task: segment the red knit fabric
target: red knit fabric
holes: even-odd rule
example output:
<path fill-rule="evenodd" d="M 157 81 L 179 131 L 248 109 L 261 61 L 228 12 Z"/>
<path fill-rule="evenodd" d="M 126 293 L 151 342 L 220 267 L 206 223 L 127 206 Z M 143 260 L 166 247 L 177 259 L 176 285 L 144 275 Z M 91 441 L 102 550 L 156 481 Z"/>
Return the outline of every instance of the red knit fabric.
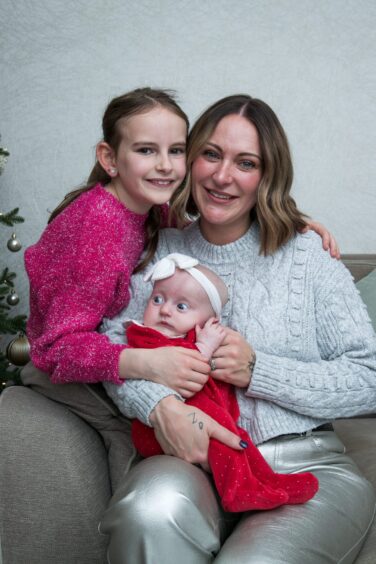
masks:
<path fill-rule="evenodd" d="M 225 510 L 233 512 L 261 509 L 271 509 L 284 504 L 297 504 L 306 502 L 314 496 L 318 489 L 318 480 L 310 473 L 288 475 L 275 473 L 267 463 L 246 432 L 235 424 L 239 416 L 239 409 L 233 387 L 210 377 L 207 383 L 194 397 L 187 400 L 186 404 L 199 408 L 223 426 L 235 433 L 249 444 L 248 448 L 241 451 L 234 450 L 215 439 L 210 440 L 208 455 L 209 463 L 222 504 Z M 185 338 L 170 339 L 153 329 L 131 323 L 127 329 L 128 345 L 135 348 L 155 348 L 163 346 L 181 346 L 195 350 L 195 333 L 192 329 Z M 135 447 L 144 458 L 164 453 L 155 437 L 153 429 L 134 419 L 132 426 L 132 436 Z"/>

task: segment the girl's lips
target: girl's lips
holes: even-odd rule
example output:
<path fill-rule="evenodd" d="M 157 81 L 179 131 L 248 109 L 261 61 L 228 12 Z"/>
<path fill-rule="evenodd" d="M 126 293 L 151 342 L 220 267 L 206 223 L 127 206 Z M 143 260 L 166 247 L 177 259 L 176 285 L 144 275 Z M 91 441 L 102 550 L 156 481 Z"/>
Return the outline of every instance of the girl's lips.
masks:
<path fill-rule="evenodd" d="M 147 179 L 147 181 L 156 186 L 163 187 L 169 186 L 173 183 L 176 182 L 172 179 Z"/>

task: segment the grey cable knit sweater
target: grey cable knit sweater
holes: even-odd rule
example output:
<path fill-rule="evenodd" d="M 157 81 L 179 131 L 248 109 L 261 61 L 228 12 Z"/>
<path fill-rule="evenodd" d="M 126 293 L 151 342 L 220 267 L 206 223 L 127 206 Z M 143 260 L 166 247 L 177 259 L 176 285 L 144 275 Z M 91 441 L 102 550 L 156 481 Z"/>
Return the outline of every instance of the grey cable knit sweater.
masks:
<path fill-rule="evenodd" d="M 312 232 L 297 236 L 270 257 L 259 256 L 259 230 L 255 223 L 241 239 L 227 245 L 215 246 L 203 239 L 197 221 L 184 230 L 166 229 L 162 231 L 155 261 L 172 252 L 179 252 L 193 256 L 219 274 L 228 286 L 229 300 L 223 311 L 222 323 L 240 332 L 256 351 L 256 361 L 249 389 L 236 389 L 241 415 L 239 423 L 257 444 L 279 435 L 303 432 L 335 418 L 376 412 L 376 339 L 365 307 L 347 269 L 322 249 L 321 239 Z M 150 425 L 148 417 L 155 406 L 163 397 L 175 393 L 165 387 L 146 380 L 128 380 L 122 385 L 104 384 L 108 393 L 127 417 L 136 418 Z M 125 319 L 141 319 L 151 287 L 142 281 L 142 273 L 132 277 L 131 304 L 114 319 L 104 321 L 102 329 L 113 342 L 124 342 L 124 330 L 123 323 Z"/>

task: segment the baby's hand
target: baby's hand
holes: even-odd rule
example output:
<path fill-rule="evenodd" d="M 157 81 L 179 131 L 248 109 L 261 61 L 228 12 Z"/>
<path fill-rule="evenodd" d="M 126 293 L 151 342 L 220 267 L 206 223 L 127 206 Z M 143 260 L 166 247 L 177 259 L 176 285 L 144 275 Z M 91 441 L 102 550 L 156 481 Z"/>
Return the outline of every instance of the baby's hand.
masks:
<path fill-rule="evenodd" d="M 221 326 L 217 319 L 213 317 L 208 320 L 202 329 L 198 324 L 195 328 L 196 334 L 196 345 L 199 350 L 203 355 L 203 356 L 209 360 L 212 356 L 214 352 L 222 343 L 225 337 L 225 330 L 223 326 Z"/>

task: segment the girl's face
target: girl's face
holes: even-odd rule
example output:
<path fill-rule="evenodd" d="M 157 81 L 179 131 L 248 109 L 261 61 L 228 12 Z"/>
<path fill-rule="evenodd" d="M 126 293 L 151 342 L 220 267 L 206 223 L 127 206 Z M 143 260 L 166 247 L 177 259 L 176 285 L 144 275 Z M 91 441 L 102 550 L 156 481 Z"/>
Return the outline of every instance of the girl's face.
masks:
<path fill-rule="evenodd" d="M 262 161 L 257 130 L 247 119 L 239 115 L 228 115 L 221 120 L 195 160 L 192 166 L 192 194 L 200 214 L 200 227 L 205 238 L 211 243 L 220 245 L 232 242 L 243 236 L 250 226 L 250 212 L 257 202 L 257 193 L 259 184 L 262 177 Z"/>
<path fill-rule="evenodd" d="M 117 175 L 110 183 L 116 187 L 117 193 L 124 204 L 132 211 L 142 214 L 147 213 L 152 206 L 166 203 L 184 179 L 186 172 L 186 143 L 187 129 L 185 121 L 171 111 L 161 106 L 157 106 L 146 113 L 135 115 L 120 121 L 119 126 L 122 138 L 116 154 L 113 158 L 113 165 L 117 170 Z"/>

